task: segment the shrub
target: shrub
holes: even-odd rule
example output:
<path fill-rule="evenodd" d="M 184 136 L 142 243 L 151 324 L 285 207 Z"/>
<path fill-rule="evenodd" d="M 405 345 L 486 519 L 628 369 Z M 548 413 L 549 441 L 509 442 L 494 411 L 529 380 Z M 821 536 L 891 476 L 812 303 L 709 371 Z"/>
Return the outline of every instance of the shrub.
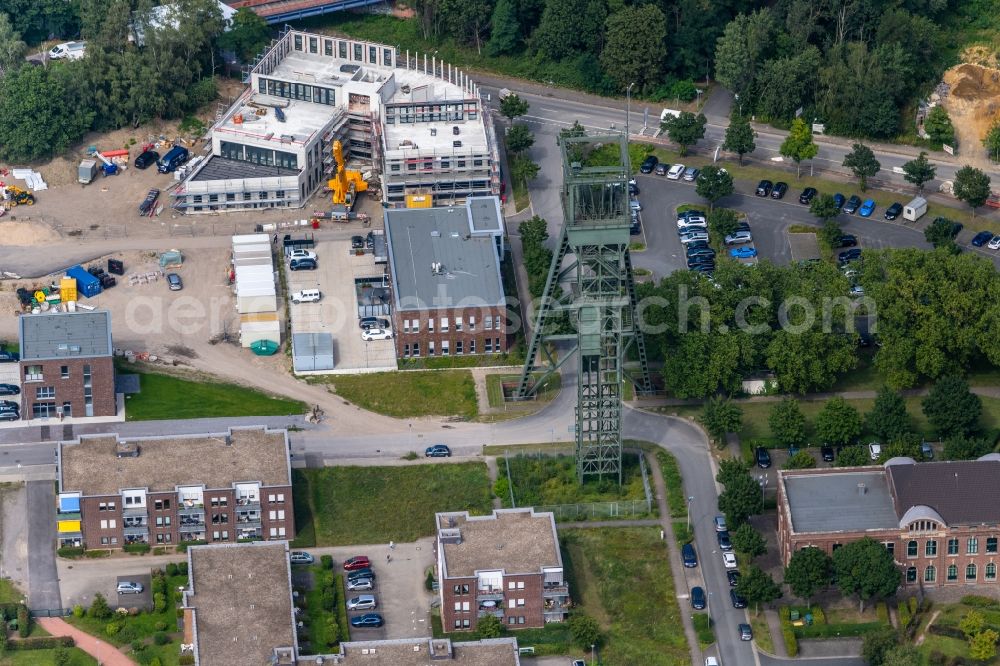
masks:
<path fill-rule="evenodd" d="M 179 666 L 193 666 L 195 662 L 194 656 L 190 654 L 185 654 L 180 656 L 178 662 Z"/>
<path fill-rule="evenodd" d="M 968 606 L 976 608 L 989 608 L 995 606 L 1000 605 L 1000 602 L 992 598 L 980 595 L 966 595 L 961 598 L 961 603 Z"/>
<path fill-rule="evenodd" d="M 932 650 L 929 655 L 928 660 L 931 665 L 938 665 L 943 666 L 946 662 L 946 655 L 936 650 Z"/>
<path fill-rule="evenodd" d="M 159 646 L 165 645 L 170 642 L 170 638 L 164 631 L 158 631 L 154 634 L 153 639 L 154 643 Z"/>
<path fill-rule="evenodd" d="M 328 570 L 332 570 L 334 565 L 333 559 L 331 555 L 326 554 L 321 556 L 321 564 L 323 569 Z"/>
<path fill-rule="evenodd" d="M 177 569 L 178 575 L 188 575 L 188 562 L 184 561 L 177 564 Z"/>
<path fill-rule="evenodd" d="M 786 623 L 790 622 L 790 608 L 787 606 L 783 606 L 779 608 L 779 618 L 781 622 Z"/>
<path fill-rule="evenodd" d="M 782 624 L 782 634 L 788 655 L 793 658 L 798 655 L 798 643 L 791 626 L 787 624 Z"/>
<path fill-rule="evenodd" d="M 110 637 L 118 635 L 124 628 L 124 623 L 116 619 L 108 622 L 105 626 L 105 631 L 106 635 Z"/>
<path fill-rule="evenodd" d="M 885 624 L 889 624 L 889 615 L 887 607 L 886 602 L 882 601 L 879 601 L 876 606 L 876 614 L 879 621 Z"/>
<path fill-rule="evenodd" d="M 909 625 L 913 618 L 910 612 L 908 603 L 904 601 L 899 601 L 897 608 L 899 624 L 900 628 L 905 630 Z"/>
<path fill-rule="evenodd" d="M 165 568 L 165 572 L 166 576 L 171 577 L 178 575 L 178 567 L 176 563 L 168 563 Z"/>
<path fill-rule="evenodd" d="M 134 640 L 130 642 L 130 646 L 133 652 L 139 652 L 143 650 L 144 646 L 144 642 L 141 640 Z"/>
<path fill-rule="evenodd" d="M 164 631 L 168 628 L 168 624 L 163 621 L 159 621 L 155 623 L 154 627 L 156 631 Z"/>
<path fill-rule="evenodd" d="M 487 615 L 479 620 L 477 627 L 477 631 L 482 638 L 498 638 L 502 635 L 504 628 L 499 618 L 493 615 Z"/>
<path fill-rule="evenodd" d="M 153 594 L 153 605 L 155 613 L 162 613 L 166 608 L 166 596 L 163 592 L 158 592 Z"/>
<path fill-rule="evenodd" d="M 821 625 L 826 624 L 826 619 L 825 614 L 821 607 L 817 606 L 813 606 L 809 611 L 813 615 L 814 624 Z"/>
<path fill-rule="evenodd" d="M 6 629 L 0 629 L 0 655 L 3 654 L 7 646 L 7 636 Z"/>
<path fill-rule="evenodd" d="M 31 630 L 31 618 L 27 607 L 22 604 L 18 604 L 17 611 L 18 633 L 21 638 L 26 638 Z"/>
<path fill-rule="evenodd" d="M 85 551 L 83 547 L 70 547 L 66 546 L 58 549 L 56 554 L 60 557 L 71 559 L 82 557 Z"/>
<path fill-rule="evenodd" d="M 156 576 L 152 578 L 151 591 L 154 595 L 157 594 L 166 594 L 167 588 L 167 582 L 165 577 L 161 576 Z"/>
<path fill-rule="evenodd" d="M 915 616 L 918 612 L 919 606 L 917 598 L 915 596 L 911 596 L 908 600 L 908 605 L 911 615 Z"/>
<path fill-rule="evenodd" d="M 57 666 L 69 666 L 71 657 L 69 651 L 64 647 L 58 647 L 53 654 L 53 663 Z"/>
<path fill-rule="evenodd" d="M 435 580 L 433 570 L 428 570 L 427 574 L 425 578 L 425 587 L 428 591 L 432 591 Z"/>
<path fill-rule="evenodd" d="M 147 554 L 151 549 L 151 545 L 148 543 L 141 543 L 124 544 L 123 551 L 133 554 Z"/>
<path fill-rule="evenodd" d="M 597 621 L 593 618 L 584 614 L 573 614 L 569 620 L 569 628 L 575 642 L 581 649 L 585 649 L 592 645 L 600 644 L 601 638 L 600 626 Z"/>
<path fill-rule="evenodd" d="M 324 587 L 321 596 L 321 604 L 324 610 L 331 612 L 334 610 L 336 603 L 336 597 L 332 587 Z"/>
<path fill-rule="evenodd" d="M 158 656 L 154 656 L 149 662 L 149 666 L 162 666 L 162 662 Z"/>
<path fill-rule="evenodd" d="M 106 619 L 111 616 L 112 612 L 104 596 L 100 593 L 96 593 L 93 601 L 88 611 L 88 616 L 95 619 Z"/>
<path fill-rule="evenodd" d="M 72 613 L 75 618 L 82 618 L 86 612 L 85 608 L 82 605 L 78 604 L 72 608 Z"/>
<path fill-rule="evenodd" d="M 61 647 L 73 647 L 75 643 L 72 637 L 66 636 L 60 637 L 46 636 L 44 637 L 33 637 L 20 640 L 17 643 L 17 650 L 46 650 L 57 649 Z"/>

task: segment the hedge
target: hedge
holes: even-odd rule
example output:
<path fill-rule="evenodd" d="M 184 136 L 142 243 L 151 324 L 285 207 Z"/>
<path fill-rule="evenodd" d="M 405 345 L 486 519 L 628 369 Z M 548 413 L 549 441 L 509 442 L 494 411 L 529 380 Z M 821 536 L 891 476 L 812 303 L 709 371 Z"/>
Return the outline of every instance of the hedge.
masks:
<path fill-rule="evenodd" d="M 978 595 L 966 595 L 961 598 L 961 603 L 968 606 L 976 608 L 990 608 L 996 606 L 1000 606 L 1000 602 L 995 599 L 989 597 Z"/>
<path fill-rule="evenodd" d="M 145 554 L 151 551 L 151 544 L 139 542 L 139 543 L 124 544 L 123 549 L 124 552 L 135 554 Z"/>
<path fill-rule="evenodd" d="M 889 624 L 889 614 L 886 602 L 884 601 L 879 601 L 876 605 L 876 613 L 878 620 L 884 624 Z"/>
<path fill-rule="evenodd" d="M 7 648 L 13 650 L 34 650 L 53 649 L 61 647 L 75 647 L 75 642 L 73 638 L 69 636 L 46 636 L 42 637 L 33 637 L 15 641 L 8 641 Z"/>
<path fill-rule="evenodd" d="M 57 555 L 64 558 L 71 559 L 82 557 L 86 550 L 82 547 L 73 547 L 65 546 L 59 548 L 57 551 Z"/>
<path fill-rule="evenodd" d="M 787 606 L 783 606 L 779 608 L 779 615 L 782 634 L 786 649 L 789 657 L 797 657 L 799 649 L 798 644 L 791 622 L 790 617 L 791 609 Z"/>

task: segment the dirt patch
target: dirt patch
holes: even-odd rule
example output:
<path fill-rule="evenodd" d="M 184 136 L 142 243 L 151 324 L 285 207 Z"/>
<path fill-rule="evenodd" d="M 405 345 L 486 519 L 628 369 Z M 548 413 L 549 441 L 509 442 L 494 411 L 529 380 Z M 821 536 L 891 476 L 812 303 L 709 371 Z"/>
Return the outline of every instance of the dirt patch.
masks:
<path fill-rule="evenodd" d="M 985 166 L 987 161 L 982 144 L 982 140 L 992 125 L 1000 116 L 1000 69 L 969 63 L 965 63 L 951 68 L 945 72 L 943 79 L 949 90 L 942 102 L 955 127 L 958 140 L 959 152 L 964 159 Z"/>
<path fill-rule="evenodd" d="M 3 241 L 5 245 L 24 246 L 34 246 L 57 241 L 61 236 L 47 225 L 37 223 L 3 219 L 0 224 L 3 234 Z M 11 216 L 16 218 L 16 214 Z"/>

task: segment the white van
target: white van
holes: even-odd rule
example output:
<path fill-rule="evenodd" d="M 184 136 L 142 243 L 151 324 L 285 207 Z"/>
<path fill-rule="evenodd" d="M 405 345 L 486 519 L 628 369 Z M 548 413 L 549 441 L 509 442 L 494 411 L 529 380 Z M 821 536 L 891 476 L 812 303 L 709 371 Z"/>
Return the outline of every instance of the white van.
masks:
<path fill-rule="evenodd" d="M 73 41 L 59 44 L 51 48 L 48 53 L 48 57 L 53 60 L 64 59 L 77 60 L 83 58 L 85 54 L 86 43 Z"/>
<path fill-rule="evenodd" d="M 291 295 L 290 300 L 295 304 L 320 301 L 322 297 L 321 292 L 317 289 L 309 289 L 296 292 Z"/>

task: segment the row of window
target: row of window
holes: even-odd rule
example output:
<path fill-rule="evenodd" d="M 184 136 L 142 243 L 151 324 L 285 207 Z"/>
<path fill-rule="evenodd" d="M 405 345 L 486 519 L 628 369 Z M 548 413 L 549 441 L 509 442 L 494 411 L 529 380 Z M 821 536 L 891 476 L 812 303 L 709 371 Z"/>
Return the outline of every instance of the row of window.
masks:
<path fill-rule="evenodd" d="M 435 341 L 427 341 L 427 350 L 428 356 L 442 355 L 447 356 L 451 355 L 451 341 L 447 340 L 440 341 L 440 347 L 436 346 Z M 455 355 L 477 354 L 476 338 L 467 341 L 459 340 L 455 341 Z M 500 338 L 484 338 L 484 353 L 501 353 L 503 350 L 501 346 Z M 403 344 L 403 357 L 421 357 L 421 346 L 419 342 Z"/>
<path fill-rule="evenodd" d="M 72 417 L 72 403 L 68 401 L 62 404 L 59 408 L 55 402 L 47 402 L 33 403 L 32 408 L 33 418 L 47 418 L 57 416 L 61 414 L 65 417 Z M 90 412 L 87 416 L 93 416 Z M 92 405 L 90 410 L 92 413 Z"/>
<path fill-rule="evenodd" d="M 424 158 L 421 160 L 407 160 L 406 170 L 410 172 L 421 171 L 431 171 L 435 170 L 434 161 L 432 158 Z M 451 157 L 441 157 L 439 164 L 436 168 L 441 169 L 452 169 Z M 390 172 L 398 173 L 402 171 L 402 165 L 398 162 L 394 162 L 390 164 Z M 461 169 L 466 168 L 467 163 L 467 159 L 456 159 L 455 168 Z M 473 167 L 483 167 L 486 161 L 483 159 L 473 159 Z M 460 189 L 468 187 L 468 182 L 455 183 L 455 189 Z M 447 183 L 442 183 L 441 189 L 451 189 L 451 184 Z M 475 181 L 477 183 L 486 181 Z"/>
<path fill-rule="evenodd" d="M 965 554 L 979 554 L 980 541 L 979 537 L 971 537 L 966 539 L 966 545 Z M 924 556 L 928 557 L 937 556 L 937 540 L 931 539 L 924 542 Z M 960 548 L 960 538 L 948 538 L 947 543 L 947 555 L 958 555 Z M 998 537 L 988 537 L 985 541 L 985 553 L 994 554 L 998 553 Z M 919 545 L 917 540 L 908 540 L 907 545 L 907 558 L 918 557 Z M 894 545 L 891 541 L 885 545 L 891 553 L 894 549 Z"/>
<path fill-rule="evenodd" d="M 25 381 L 39 381 L 43 380 L 43 365 L 30 365 L 25 367 Z M 70 366 L 64 365 L 60 367 L 60 379 L 70 379 Z M 83 368 L 85 382 L 89 383 L 91 372 L 90 365 L 84 365 Z"/>
<path fill-rule="evenodd" d="M 258 91 L 263 94 L 283 98 L 310 102 L 332 106 L 336 105 L 336 91 L 325 87 L 294 83 L 271 79 L 258 78 Z"/>
<path fill-rule="evenodd" d="M 984 580 L 989 581 L 995 581 L 997 577 L 997 569 L 996 564 L 991 562 L 984 565 Z M 970 563 L 965 566 L 965 581 L 973 581 L 977 580 L 978 569 L 976 564 Z M 955 564 L 950 564 L 946 570 L 946 581 L 953 582 L 958 580 L 959 576 L 959 567 Z M 935 566 L 931 565 L 924 568 L 924 574 L 923 578 L 924 582 L 932 583 L 936 581 L 937 572 Z M 907 568 L 906 573 L 906 582 L 911 583 L 916 582 L 917 578 L 917 568 L 912 566 Z"/>
<path fill-rule="evenodd" d="M 260 165 L 280 167 L 293 170 L 298 169 L 297 157 L 294 153 L 225 141 L 220 141 L 220 156 L 229 159 Z M 208 201 L 212 201 L 211 196 L 210 194 Z M 202 201 L 196 197 L 197 202 Z"/>
<path fill-rule="evenodd" d="M 475 101 L 426 105 L 393 105 L 385 107 L 385 124 L 390 125 L 396 124 L 397 120 L 401 124 L 458 121 L 465 119 L 475 121 L 478 117 L 478 107 Z"/>
<path fill-rule="evenodd" d="M 484 330 L 493 330 L 495 325 L 496 330 L 502 330 L 502 323 L 501 316 L 486 315 L 483 319 L 483 326 Z M 421 319 L 403 319 L 403 333 L 418 333 L 421 329 Z M 441 317 L 439 324 L 439 332 L 447 332 L 450 330 L 451 320 L 447 317 Z M 471 332 L 476 330 L 477 323 L 475 315 L 468 316 L 467 326 L 467 330 Z M 461 332 L 465 323 L 462 316 L 454 318 L 454 331 Z M 427 321 L 428 331 L 432 333 L 435 332 L 435 319 L 430 317 Z"/>
<path fill-rule="evenodd" d="M 336 46 L 337 57 L 347 60 L 350 53 L 350 59 L 356 61 L 365 61 L 366 54 L 368 64 L 379 64 L 378 59 L 379 47 L 369 44 L 366 51 L 363 43 L 351 42 L 349 50 L 347 41 L 322 38 L 323 55 L 333 57 L 335 42 Z M 320 54 L 320 37 L 295 33 L 293 37 L 293 50 L 316 54 Z M 389 48 L 382 48 L 382 65 L 386 67 L 393 67 L 393 50 Z"/>

